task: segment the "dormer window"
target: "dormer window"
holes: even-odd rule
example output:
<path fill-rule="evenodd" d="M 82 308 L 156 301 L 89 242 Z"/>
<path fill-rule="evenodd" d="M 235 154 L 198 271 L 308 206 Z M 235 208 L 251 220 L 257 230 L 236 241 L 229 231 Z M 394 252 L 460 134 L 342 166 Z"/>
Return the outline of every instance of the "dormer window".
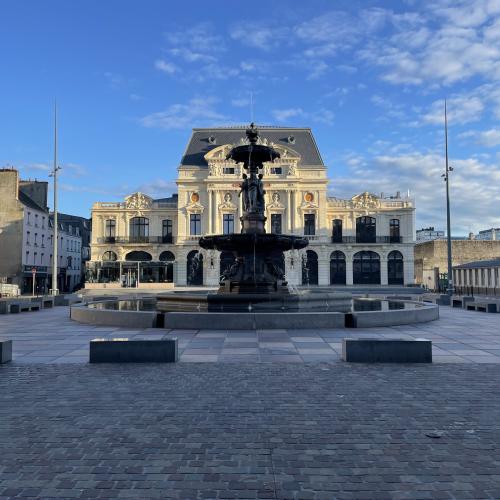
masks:
<path fill-rule="evenodd" d="M 216 143 L 216 137 L 214 136 L 209 136 L 208 139 L 209 144 L 215 145 Z"/>
<path fill-rule="evenodd" d="M 223 170 L 223 174 L 226 175 L 231 175 L 235 173 L 235 168 L 233 167 L 224 167 Z"/>
<path fill-rule="evenodd" d="M 282 173 L 282 167 L 271 167 L 270 172 L 272 174 L 277 175 L 281 175 Z"/>
<path fill-rule="evenodd" d="M 289 135 L 291 136 L 288 136 L 288 143 L 293 144 L 295 144 L 295 137 L 293 135 Z"/>

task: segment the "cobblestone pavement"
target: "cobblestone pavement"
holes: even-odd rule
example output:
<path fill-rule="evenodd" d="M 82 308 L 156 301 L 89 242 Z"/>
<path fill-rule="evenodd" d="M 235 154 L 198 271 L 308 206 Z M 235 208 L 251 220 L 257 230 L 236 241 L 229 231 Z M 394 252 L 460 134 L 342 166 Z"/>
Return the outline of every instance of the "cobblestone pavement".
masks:
<path fill-rule="evenodd" d="M 69 310 L 66 306 L 37 312 L 5 315 L 0 316 L 0 339 L 13 339 L 13 355 L 15 363 L 84 363 L 88 361 L 89 340 L 99 337 L 158 338 L 166 334 L 179 338 L 180 362 L 338 362 L 340 358 L 342 337 L 369 337 L 426 338 L 433 340 L 433 360 L 438 363 L 500 363 L 500 315 L 440 307 L 440 320 L 414 325 L 365 329 L 221 331 L 211 330 L 165 330 L 161 329 L 129 330 L 111 327 L 102 327 L 80 324 L 69 319 Z"/>
<path fill-rule="evenodd" d="M 500 499 L 500 365 L 467 364 L 414 365 L 278 364 L 181 363 L 173 365 L 96 365 L 74 364 L 2 365 L 0 369 L 0 498 L 153 498 L 408 499 Z"/>

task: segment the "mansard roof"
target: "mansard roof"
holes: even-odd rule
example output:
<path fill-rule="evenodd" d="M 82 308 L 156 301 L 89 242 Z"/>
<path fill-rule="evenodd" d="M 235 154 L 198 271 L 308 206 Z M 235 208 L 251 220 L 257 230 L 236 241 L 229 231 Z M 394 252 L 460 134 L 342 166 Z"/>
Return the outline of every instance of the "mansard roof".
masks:
<path fill-rule="evenodd" d="M 453 266 L 453 269 L 472 269 L 481 268 L 500 267 L 500 258 L 494 258 L 496 259 L 487 260 L 475 261 L 455 266 Z M 476 239 L 472 241 L 477 241 Z"/>
<path fill-rule="evenodd" d="M 194 128 L 181 162 L 181 166 L 192 166 L 209 167 L 204 157 L 211 150 L 224 144 L 238 144 L 242 139 L 246 139 L 245 133 L 247 126 L 237 126 L 233 127 Z M 304 167 L 311 166 L 324 166 L 321 156 L 310 128 L 296 128 L 280 127 L 258 126 L 260 137 L 281 146 L 288 147 L 297 152 L 301 157 L 300 165 Z"/>

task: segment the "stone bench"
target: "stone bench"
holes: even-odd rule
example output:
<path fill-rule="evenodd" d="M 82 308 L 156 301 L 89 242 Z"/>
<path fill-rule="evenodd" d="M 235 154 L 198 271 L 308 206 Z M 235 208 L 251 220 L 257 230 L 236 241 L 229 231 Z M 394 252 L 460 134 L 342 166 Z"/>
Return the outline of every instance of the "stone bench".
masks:
<path fill-rule="evenodd" d="M 372 363 L 432 363 L 432 341 L 425 339 L 397 339 L 375 338 L 344 338 L 342 348 L 342 360 L 349 362 Z"/>
<path fill-rule="evenodd" d="M 466 308 L 467 304 L 474 302 L 474 297 L 468 296 L 462 296 L 464 297 L 453 298 L 452 301 L 452 306 L 455 308 Z"/>
<path fill-rule="evenodd" d="M 492 313 L 497 313 L 499 305 L 495 302 L 481 301 L 476 302 L 466 303 L 466 309 L 472 311 L 476 311 Z"/>
<path fill-rule="evenodd" d="M 5 341 L 0 341 L 0 364 L 9 363 L 12 359 L 12 341 L 10 340 L 3 340 Z"/>
<path fill-rule="evenodd" d="M 160 339 L 130 339 L 124 338 L 102 339 L 94 339 L 90 341 L 89 363 L 147 363 L 154 362 L 169 363 L 178 361 L 178 345 L 177 338 L 164 338 Z"/>

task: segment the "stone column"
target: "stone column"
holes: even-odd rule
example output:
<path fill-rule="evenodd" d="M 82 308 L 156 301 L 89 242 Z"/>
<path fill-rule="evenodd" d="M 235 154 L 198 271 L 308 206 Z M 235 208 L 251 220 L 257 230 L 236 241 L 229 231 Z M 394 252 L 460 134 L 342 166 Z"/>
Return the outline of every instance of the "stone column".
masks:
<path fill-rule="evenodd" d="M 212 227 L 212 191 L 208 189 L 208 218 L 208 234 L 213 234 Z"/>
<path fill-rule="evenodd" d="M 291 190 L 287 190 L 287 226 L 286 231 L 288 231 L 293 232 L 292 225 L 292 195 Z"/>
<path fill-rule="evenodd" d="M 329 268 L 329 257 L 325 255 L 326 253 L 324 249 L 320 249 L 322 250 L 318 252 L 318 285 L 330 285 Z"/>
<path fill-rule="evenodd" d="M 353 285 L 353 257 L 352 253 L 345 253 L 346 257 L 346 285 Z"/>
<path fill-rule="evenodd" d="M 385 254 L 380 256 L 381 257 L 380 262 L 380 284 L 383 285 L 388 285 L 388 274 L 387 261 L 387 257 Z"/>

